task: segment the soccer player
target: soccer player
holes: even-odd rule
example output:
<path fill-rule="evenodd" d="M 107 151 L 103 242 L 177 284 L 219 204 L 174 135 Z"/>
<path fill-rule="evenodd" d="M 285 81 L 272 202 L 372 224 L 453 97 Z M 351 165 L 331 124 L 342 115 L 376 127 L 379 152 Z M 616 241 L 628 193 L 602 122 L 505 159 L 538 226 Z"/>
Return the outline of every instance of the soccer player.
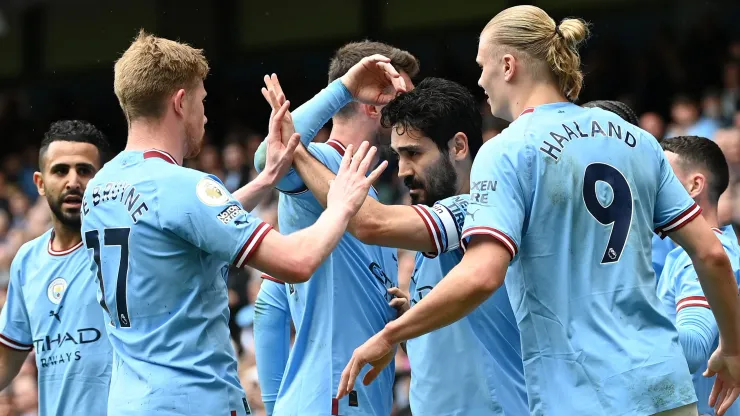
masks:
<path fill-rule="evenodd" d="M 382 109 L 382 126 L 392 129 L 391 145 L 399 160 L 399 175 L 409 188 L 413 206 L 384 205 L 369 197 L 348 225 L 348 231 L 365 243 L 418 251 L 414 273 L 410 281 L 411 305 L 418 303 L 462 258 L 459 237 L 468 203 L 470 169 L 476 153 L 482 144 L 481 117 L 472 94 L 464 87 L 454 82 L 438 78 L 426 78 L 411 91 L 400 95 Z M 500 290 L 464 320 L 408 341 L 406 347 L 411 366 L 410 406 L 413 414 L 442 416 L 461 415 L 526 414 L 528 410 L 523 374 L 518 328 L 505 290 Z M 316 198 L 325 206 L 329 181 L 335 177 L 324 165 L 300 147 L 294 157 L 294 166 Z M 271 105 L 278 109 L 284 96 L 275 76 L 267 86 L 281 99 Z M 389 290 L 398 297 L 394 304 L 407 297 L 397 287 Z M 307 122 L 296 119 L 296 124 L 314 128 Z M 333 100 L 350 100 L 349 92 L 346 97 L 338 96 Z M 300 117 L 310 118 L 314 115 L 303 112 Z"/>
<path fill-rule="evenodd" d="M 736 398 L 740 371 L 740 324 L 737 301 L 738 287 L 724 248 L 700 214 L 700 209 L 677 180 L 657 142 L 649 134 L 602 109 L 585 109 L 569 102 L 577 97 L 582 85 L 578 47 L 589 31 L 584 21 L 566 18 L 557 25 L 543 10 L 533 6 L 517 6 L 503 10 L 491 20 L 481 34 L 477 60 L 483 69 L 479 83 L 485 90 L 494 115 L 512 122 L 508 129 L 482 146 L 472 168 L 470 201 L 461 242 L 468 248 L 461 262 L 425 298 L 356 350 L 344 371 L 337 396 L 345 395 L 366 363 L 373 365 L 364 381 L 369 383 L 385 362 L 383 358 L 398 343 L 449 324 L 468 314 L 504 283 L 507 267 L 515 269 L 505 284 L 519 325 L 530 412 L 535 415 L 696 414 L 696 399 L 691 378 L 673 323 L 665 317 L 655 291 L 655 280 L 650 265 L 651 230 L 670 235 L 690 255 L 718 323 L 722 341 L 709 364 L 710 372 L 720 372 L 716 385 L 724 408 Z"/>
<path fill-rule="evenodd" d="M 713 410 L 708 405 L 713 379 L 702 376 L 708 359 L 718 344 L 718 330 L 716 322 L 697 277 L 697 272 L 689 256 L 681 246 L 668 253 L 663 272 L 658 281 L 657 293 L 665 308 L 666 314 L 674 323 L 678 331 L 678 336 L 691 372 L 698 399 L 698 408 L 701 415 L 713 415 Z M 702 216 L 715 232 L 730 260 L 736 279 L 740 274 L 740 249 L 733 232 L 730 236 L 726 232 L 731 226 L 720 227 L 717 215 L 717 208 L 720 195 L 726 190 L 729 182 L 729 169 L 723 153 L 717 144 L 703 137 L 691 136 L 681 136 L 661 141 L 662 148 L 678 180 L 702 209 Z M 735 404 L 729 409 L 727 414 L 740 414 L 740 405 Z"/>
<path fill-rule="evenodd" d="M 253 330 L 254 331 L 255 355 L 261 394 L 267 416 L 272 416 L 290 351 L 291 319 L 285 283 L 264 274 L 262 274 L 263 280 L 255 302 Z"/>
<path fill-rule="evenodd" d="M 203 142 L 205 119 L 203 101 L 206 94 L 203 84 L 209 66 L 199 49 L 141 32 L 114 66 L 114 89 L 129 124 L 127 148 L 105 165 L 89 184 L 82 202 L 82 231 L 91 269 L 97 274 L 99 303 L 106 312 L 107 329 L 114 353 L 108 415 L 243 415 L 251 413 L 237 375 L 237 362 L 229 338 L 226 278 L 229 262 L 237 267 L 249 265 L 289 282 L 305 281 L 327 257 L 343 234 L 348 221 L 364 200 L 372 182 L 385 166 L 381 164 L 368 178 L 364 177 L 374 152 L 356 154 L 350 163 L 352 152 L 348 150 L 333 186 L 329 206 L 312 227 L 285 237 L 246 212 L 216 177 L 180 166 L 184 157 L 196 155 Z M 281 141 L 281 122 L 289 103 L 271 115 L 266 168 L 261 180 L 270 187 L 289 168 L 299 137 L 293 134 L 285 147 Z M 241 192 L 240 200 L 250 201 L 249 192 Z"/>
<path fill-rule="evenodd" d="M 360 386 L 341 401 L 333 400 L 342 367 L 355 348 L 397 316 L 397 311 L 389 305 L 392 296 L 386 290 L 398 286 L 396 250 L 362 243 L 350 234 L 345 234 L 335 250 L 307 283 L 287 285 L 291 314 L 297 333 L 275 407 L 274 414 L 308 416 L 334 414 L 388 416 L 392 408 L 394 369 L 392 364 L 380 374 L 378 383 L 371 386 Z M 347 44 L 338 50 L 331 60 L 329 71 L 329 85 L 313 99 L 297 109 L 293 116 L 298 124 L 295 131 L 306 132 L 302 139 L 309 152 L 334 173 L 347 145 L 386 140 L 391 133 L 380 125 L 381 106 L 391 100 L 396 93 L 412 86 L 410 78 L 418 73 L 418 61 L 409 53 L 385 44 L 365 41 Z M 293 169 L 276 185 L 280 191 L 278 217 L 280 231 L 287 232 L 300 230 L 314 223 L 324 209 L 308 190 L 298 174 Z M 333 116 L 333 126 L 327 143 L 309 143 L 317 131 Z M 309 123 L 300 113 L 313 112 L 316 105 L 323 106 L 318 124 L 310 120 L 311 130 L 301 123 Z M 386 72 L 400 75 L 404 85 L 392 83 Z M 322 97 L 342 96 L 347 100 L 330 99 L 331 105 L 325 109 Z M 256 170 L 262 170 L 258 154 L 255 159 Z M 369 196 L 377 200 L 377 192 L 372 188 Z"/>
<path fill-rule="evenodd" d="M 90 271 L 87 255 L 82 247 L 80 211 L 83 193 L 88 183 L 102 165 L 108 146 L 105 136 L 91 124 L 75 120 L 65 120 L 52 123 L 41 144 L 39 155 L 39 171 L 33 175 L 40 195 L 46 198 L 52 214 L 52 229 L 22 246 L 12 262 L 6 303 L 0 315 L 0 390 L 6 388 L 18 373 L 29 352 L 34 348 L 38 375 L 39 410 L 41 415 L 106 414 L 112 359 L 111 349 L 92 285 L 94 277 Z"/>

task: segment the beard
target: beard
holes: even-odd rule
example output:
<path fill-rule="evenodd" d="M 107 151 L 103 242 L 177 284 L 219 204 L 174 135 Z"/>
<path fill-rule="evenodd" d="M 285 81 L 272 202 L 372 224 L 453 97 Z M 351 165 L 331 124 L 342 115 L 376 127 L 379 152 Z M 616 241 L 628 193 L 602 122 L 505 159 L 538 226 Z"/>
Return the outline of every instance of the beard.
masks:
<path fill-rule="evenodd" d="M 81 200 L 83 196 L 82 191 L 75 190 L 63 193 L 55 199 L 47 189 L 46 194 L 47 201 L 51 211 L 54 216 L 60 223 L 69 228 L 78 230 L 81 229 L 81 214 L 79 209 L 71 210 L 65 210 L 62 206 L 64 199 L 69 196 L 78 196 Z"/>
<path fill-rule="evenodd" d="M 404 177 L 404 184 L 410 189 L 420 189 L 423 191 L 419 194 L 411 194 L 412 204 L 422 204 L 430 206 L 436 202 L 449 197 L 455 195 L 457 190 L 457 173 L 452 163 L 445 154 L 440 154 L 439 159 L 424 170 L 424 176 L 423 180 L 415 177 Z"/>
<path fill-rule="evenodd" d="M 198 155 L 202 149 L 204 138 L 204 133 L 203 129 L 196 125 L 188 123 L 185 127 L 186 153 L 184 158 L 192 158 Z"/>

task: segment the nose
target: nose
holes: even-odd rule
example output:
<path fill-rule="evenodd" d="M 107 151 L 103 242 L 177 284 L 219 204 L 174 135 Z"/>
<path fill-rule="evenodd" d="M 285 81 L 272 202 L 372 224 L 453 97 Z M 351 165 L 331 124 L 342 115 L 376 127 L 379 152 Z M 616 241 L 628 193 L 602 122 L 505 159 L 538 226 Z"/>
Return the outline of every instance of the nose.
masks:
<path fill-rule="evenodd" d="M 69 190 L 77 189 L 81 189 L 82 184 L 80 178 L 80 174 L 79 176 L 75 169 L 70 169 L 69 174 L 68 172 L 67 178 L 66 189 Z"/>
<path fill-rule="evenodd" d="M 411 164 L 405 161 L 404 158 L 399 158 L 398 163 L 398 177 L 401 178 L 412 176 L 413 176 L 413 170 Z"/>

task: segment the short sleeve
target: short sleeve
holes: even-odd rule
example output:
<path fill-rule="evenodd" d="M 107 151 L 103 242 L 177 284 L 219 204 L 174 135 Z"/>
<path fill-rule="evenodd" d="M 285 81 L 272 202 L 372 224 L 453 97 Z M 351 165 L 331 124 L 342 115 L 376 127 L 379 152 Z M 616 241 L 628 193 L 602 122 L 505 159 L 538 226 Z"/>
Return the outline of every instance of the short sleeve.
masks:
<path fill-rule="evenodd" d="M 655 233 L 663 239 L 670 232 L 676 231 L 695 218 L 701 213 L 701 209 L 690 196 L 675 175 L 663 152 L 659 152 L 660 162 L 660 180 L 654 210 L 654 216 L 653 220 L 655 228 Z"/>
<path fill-rule="evenodd" d="M 440 254 L 455 250 L 460 247 L 460 238 L 465 219 L 468 202 L 467 194 L 464 196 L 454 196 L 437 202 L 431 207 L 424 205 L 412 205 L 413 209 L 419 214 L 425 225 L 431 241 L 433 242 L 436 248 L 434 252 L 421 253 L 426 257 L 433 258 Z"/>
<path fill-rule="evenodd" d="M 23 291 L 21 277 L 21 269 L 22 257 L 18 255 L 11 265 L 10 278 L 5 305 L 0 313 L 0 343 L 12 349 L 20 351 L 30 351 L 33 347 L 33 340 L 30 327 L 30 322 L 23 295 Z"/>
<path fill-rule="evenodd" d="M 676 311 L 677 313 L 683 309 L 691 307 L 710 308 L 698 279 L 698 276 L 690 260 L 685 261 L 680 270 L 674 271 L 675 276 L 670 276 L 674 279 L 675 285 L 675 289 Z"/>
<path fill-rule="evenodd" d="M 216 176 L 203 174 L 199 175 L 186 172 L 178 185 L 166 195 L 159 195 L 160 210 L 159 214 L 162 227 L 202 250 L 238 267 L 244 266 L 272 227 L 266 223 L 246 212 L 241 205 L 226 189 Z"/>
<path fill-rule="evenodd" d="M 530 186 L 528 177 L 532 166 L 530 153 L 526 145 L 506 138 L 498 139 L 485 143 L 476 157 L 472 167 L 470 183 L 470 195 L 461 243 L 465 249 L 468 238 L 477 235 L 488 235 L 500 241 L 510 252 L 512 259 L 516 256 L 522 235 L 527 207 L 526 193 Z"/>

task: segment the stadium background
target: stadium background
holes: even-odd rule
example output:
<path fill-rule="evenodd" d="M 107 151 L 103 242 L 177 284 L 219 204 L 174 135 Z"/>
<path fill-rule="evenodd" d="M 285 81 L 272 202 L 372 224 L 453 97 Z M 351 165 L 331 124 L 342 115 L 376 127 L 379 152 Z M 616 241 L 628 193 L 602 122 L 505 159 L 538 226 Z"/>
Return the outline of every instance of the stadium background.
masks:
<path fill-rule="evenodd" d="M 593 23 L 594 34 L 582 52 L 587 81 L 580 102 L 596 99 L 620 99 L 637 111 L 642 126 L 658 137 L 682 134 L 698 134 L 720 142 L 731 165 L 732 186 L 722 200 L 721 217 L 740 226 L 740 29 L 737 24 L 739 1 L 650 0 L 539 0 L 531 3 L 506 0 L 284 0 L 268 4 L 251 0 L 125 0 L 1 0 L 0 13 L 0 306 L 4 301 L 10 264 L 19 246 L 49 228 L 47 201 L 39 199 L 31 177 L 37 165 L 38 144 L 50 121 L 62 118 L 88 119 L 110 137 L 115 153 L 125 145 L 126 125 L 112 90 L 112 63 L 127 46 L 139 28 L 204 49 L 213 69 L 207 81 L 207 144 L 198 157 L 187 165 L 218 175 L 232 191 L 253 178 L 252 155 L 266 131 L 269 110 L 259 92 L 263 74 L 277 72 L 292 103 L 302 103 L 325 85 L 329 56 L 344 42 L 366 38 L 387 42 L 414 53 L 421 61 L 421 77 L 442 76 L 467 85 L 481 100 L 485 137 L 492 137 L 506 125 L 488 114 L 481 89 L 476 86 L 479 70 L 474 60 L 480 30 L 493 15 L 507 6 L 525 3 L 539 5 L 557 19 L 577 15 Z M 261 408 L 251 337 L 251 308 L 261 281 L 253 270 L 232 270 L 229 280 L 233 340 L 240 355 L 240 376 L 253 407 Z M 0 393 L 0 415 L 36 415 L 36 370 L 31 356 L 12 386 Z M 398 352 L 395 415 L 408 414 L 408 361 Z M 406 203 L 403 187 L 390 167 L 378 188 L 385 203 Z M 259 205 L 257 215 L 276 226 L 275 194 Z M 407 283 L 413 264 L 413 253 L 403 253 L 399 277 Z M 329 131 L 325 129 L 315 140 L 325 140 Z"/>

